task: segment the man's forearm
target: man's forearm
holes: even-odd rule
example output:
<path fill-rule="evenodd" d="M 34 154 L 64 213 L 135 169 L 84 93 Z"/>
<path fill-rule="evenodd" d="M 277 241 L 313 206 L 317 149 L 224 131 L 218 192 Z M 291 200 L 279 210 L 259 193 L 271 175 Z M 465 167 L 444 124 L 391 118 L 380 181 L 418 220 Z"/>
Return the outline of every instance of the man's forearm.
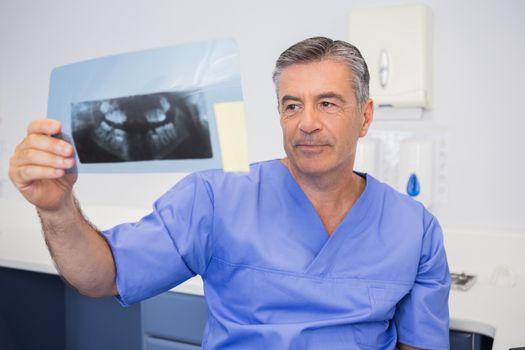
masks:
<path fill-rule="evenodd" d="M 72 196 L 59 211 L 47 212 L 39 209 L 38 211 L 47 245 L 61 275 L 69 283 L 81 293 L 88 296 L 97 297 L 115 295 L 117 292 L 115 284 L 115 266 L 111 251 L 107 243 L 97 230 L 83 215 L 75 198 Z"/>

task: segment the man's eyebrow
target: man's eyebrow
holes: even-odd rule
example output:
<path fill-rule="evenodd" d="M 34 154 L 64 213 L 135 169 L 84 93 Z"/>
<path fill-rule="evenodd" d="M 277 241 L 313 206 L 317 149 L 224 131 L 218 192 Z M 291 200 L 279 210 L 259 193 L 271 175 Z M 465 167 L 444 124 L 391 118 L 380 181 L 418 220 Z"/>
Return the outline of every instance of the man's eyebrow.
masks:
<path fill-rule="evenodd" d="M 340 94 L 333 92 L 327 92 L 317 95 L 317 100 L 325 99 L 330 98 L 334 98 L 344 103 L 346 103 L 347 102 L 345 98 Z"/>
<path fill-rule="evenodd" d="M 300 102 L 301 101 L 298 97 L 290 95 L 284 95 L 281 99 L 281 104 L 283 104 L 288 101 L 296 101 Z"/>

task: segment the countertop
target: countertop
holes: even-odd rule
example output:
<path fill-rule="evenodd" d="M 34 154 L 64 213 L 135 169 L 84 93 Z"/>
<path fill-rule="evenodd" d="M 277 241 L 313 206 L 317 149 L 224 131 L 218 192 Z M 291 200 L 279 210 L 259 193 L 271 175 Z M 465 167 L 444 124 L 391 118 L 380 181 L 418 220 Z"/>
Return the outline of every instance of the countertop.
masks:
<path fill-rule="evenodd" d="M 483 334 L 494 338 L 493 350 L 502 350 L 525 346 L 525 232 L 511 232 L 499 230 L 495 232 L 470 231 L 445 228 L 445 242 L 450 268 L 452 272 L 463 272 L 477 275 L 477 281 L 469 291 L 452 290 L 449 301 L 451 321 L 451 328 Z M 33 207 L 21 200 L 10 200 L 0 199 L 0 211 L 2 215 L 0 222 L 0 266 L 45 273 L 56 274 L 56 270 L 45 245 L 36 213 Z M 135 221 L 149 212 L 149 208 L 129 208 L 95 205 L 82 207 L 87 216 L 101 229 L 108 228 L 122 222 Z M 197 276 L 175 288 L 171 291 L 198 295 L 203 295 L 202 280 Z"/>

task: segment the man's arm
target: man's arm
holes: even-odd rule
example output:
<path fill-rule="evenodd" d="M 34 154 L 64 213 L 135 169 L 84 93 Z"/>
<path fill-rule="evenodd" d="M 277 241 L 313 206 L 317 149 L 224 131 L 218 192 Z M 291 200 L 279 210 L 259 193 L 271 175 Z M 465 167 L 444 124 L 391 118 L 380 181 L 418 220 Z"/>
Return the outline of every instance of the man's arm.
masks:
<path fill-rule="evenodd" d="M 412 289 L 397 305 L 394 318 L 396 325 L 399 343 L 408 343 L 416 345 L 421 348 L 444 349 L 449 349 L 449 323 L 448 300 L 450 285 L 450 276 L 443 241 L 443 235 L 440 225 L 434 217 L 428 214 L 424 220 L 425 230 L 423 234 L 417 273 Z"/>
<path fill-rule="evenodd" d="M 108 244 L 100 234 L 82 215 L 75 198 L 71 196 L 68 200 L 66 205 L 58 211 L 48 211 L 37 209 L 42 225 L 47 245 L 61 275 L 69 283 L 81 293 L 88 296 L 95 297 L 111 296 L 117 294 L 115 282 L 115 268 L 113 258 Z"/>
<path fill-rule="evenodd" d="M 57 121 L 47 119 L 34 121 L 28 125 L 27 136 L 17 147 L 10 161 L 9 176 L 12 182 L 25 198 L 36 207 L 41 220 L 46 242 L 60 273 L 69 283 L 83 294 L 98 297 L 118 294 L 115 283 L 115 266 L 109 246 L 96 229 L 84 218 L 72 193 L 72 188 L 77 178 L 76 174 L 66 174 L 66 170 L 74 166 L 74 151 L 72 145 L 51 136 L 60 132 L 62 126 Z"/>

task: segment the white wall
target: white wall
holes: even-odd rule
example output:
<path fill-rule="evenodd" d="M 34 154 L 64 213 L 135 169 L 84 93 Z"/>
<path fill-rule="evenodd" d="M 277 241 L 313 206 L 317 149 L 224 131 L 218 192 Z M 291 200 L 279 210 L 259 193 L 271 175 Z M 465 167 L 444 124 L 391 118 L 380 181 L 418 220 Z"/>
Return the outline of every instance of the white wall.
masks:
<path fill-rule="evenodd" d="M 348 12 L 355 7 L 402 3 L 398 1 L 353 1 L 345 0 L 305 1 L 250 1 L 242 0 L 204 1 L 160 0 L 110 1 L 94 0 L 70 1 L 60 0 L 52 1 L 2 0 L 0 4 L 0 139 L 3 143 L 1 195 L 7 199 L 18 196 L 6 179 L 8 157 L 25 132 L 25 128 L 30 119 L 46 116 L 49 73 L 54 66 L 105 55 L 173 44 L 190 40 L 230 36 L 238 40 L 240 46 L 243 86 L 247 116 L 250 162 L 283 156 L 274 92 L 270 77 L 275 59 L 281 51 L 297 41 L 310 36 L 319 35 L 345 39 Z M 433 8 L 435 19 L 435 108 L 425 115 L 425 120 L 406 124 L 419 128 L 445 128 L 448 132 L 448 203 L 436 209 L 436 213 L 444 226 L 469 228 L 525 230 L 525 163 L 525 138 L 521 135 L 525 131 L 524 94 L 525 70 L 525 0 L 477 1 L 423 1 Z M 181 176 L 176 174 L 150 175 L 82 175 L 77 186 L 77 192 L 82 202 L 149 206 L 150 202 L 173 184 Z"/>

